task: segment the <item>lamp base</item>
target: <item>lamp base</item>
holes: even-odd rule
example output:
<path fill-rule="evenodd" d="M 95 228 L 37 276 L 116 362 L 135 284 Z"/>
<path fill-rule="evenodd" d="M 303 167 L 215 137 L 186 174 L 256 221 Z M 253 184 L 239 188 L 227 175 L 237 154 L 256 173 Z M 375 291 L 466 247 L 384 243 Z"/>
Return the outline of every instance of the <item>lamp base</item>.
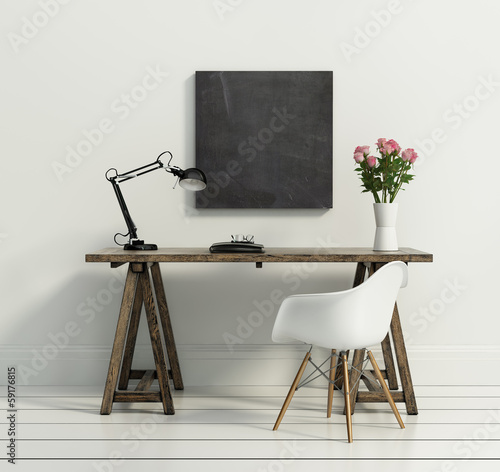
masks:
<path fill-rule="evenodd" d="M 124 250 L 157 250 L 159 247 L 155 244 L 145 244 L 143 240 L 134 240 L 129 243 L 124 245 Z"/>

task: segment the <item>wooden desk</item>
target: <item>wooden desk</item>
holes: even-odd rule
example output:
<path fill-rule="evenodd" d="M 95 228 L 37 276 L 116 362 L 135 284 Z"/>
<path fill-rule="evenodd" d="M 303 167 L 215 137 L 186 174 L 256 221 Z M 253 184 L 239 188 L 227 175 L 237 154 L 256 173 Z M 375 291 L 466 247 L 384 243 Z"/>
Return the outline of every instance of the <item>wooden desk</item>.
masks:
<path fill-rule="evenodd" d="M 261 268 L 263 263 L 338 262 L 357 263 L 353 286 L 357 286 L 384 264 L 392 261 L 415 262 L 432 262 L 432 254 L 409 248 L 402 248 L 393 252 L 377 252 L 367 248 L 266 248 L 263 254 L 237 253 L 213 254 L 204 248 L 161 248 L 156 251 L 125 251 L 117 247 L 103 249 L 86 255 L 86 262 L 107 262 L 114 268 L 129 264 L 101 408 L 101 414 L 111 414 L 113 402 L 162 402 L 165 414 L 175 414 L 169 382 L 171 376 L 175 389 L 183 389 L 183 382 L 159 264 L 173 262 L 250 262 Z M 397 305 L 395 305 L 391 326 L 392 342 L 389 333 L 382 344 L 385 367 L 383 374 L 387 380 L 396 402 L 405 402 L 408 414 L 418 414 L 414 392 Z M 131 370 L 141 310 L 144 304 L 153 351 L 156 370 Z M 356 402 L 374 402 L 385 401 L 382 391 L 374 390 L 367 381 L 368 392 L 358 392 L 357 386 L 351 395 L 353 412 Z M 353 355 L 352 363 L 357 366 L 364 357 L 364 350 L 356 350 Z M 351 385 L 359 385 L 359 372 L 351 370 Z M 141 379 L 134 391 L 127 390 L 130 379 Z M 397 361 L 402 387 L 400 392 L 397 379 L 393 351 Z M 149 391 L 154 379 L 158 379 L 159 391 Z M 165 343 L 170 366 L 168 370 L 162 339 Z"/>

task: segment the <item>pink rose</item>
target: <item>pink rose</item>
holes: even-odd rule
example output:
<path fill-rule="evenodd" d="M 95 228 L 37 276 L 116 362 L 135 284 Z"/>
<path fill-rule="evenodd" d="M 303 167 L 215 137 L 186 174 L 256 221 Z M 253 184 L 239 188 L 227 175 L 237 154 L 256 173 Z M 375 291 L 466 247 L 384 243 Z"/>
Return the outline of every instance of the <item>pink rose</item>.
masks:
<path fill-rule="evenodd" d="M 364 155 L 362 152 L 355 152 L 354 155 L 354 159 L 357 163 L 361 163 L 364 159 L 365 156 Z"/>
<path fill-rule="evenodd" d="M 379 138 L 376 144 L 379 150 L 383 150 L 382 149 L 387 141 L 385 138 Z"/>
<path fill-rule="evenodd" d="M 373 156 L 368 156 L 367 159 L 367 163 L 370 168 L 372 168 L 376 165 L 377 161 L 377 159 Z"/>
<path fill-rule="evenodd" d="M 397 142 L 392 139 L 391 139 L 384 144 L 383 149 L 384 150 L 386 154 L 391 154 L 395 152 L 398 153 L 401 149 L 401 148 Z"/>
<path fill-rule="evenodd" d="M 416 152 L 412 148 L 408 148 L 402 152 L 401 157 L 404 162 L 408 161 L 412 164 L 414 163 L 418 156 Z"/>
<path fill-rule="evenodd" d="M 359 146 L 355 148 L 355 153 L 363 153 L 363 155 L 367 156 L 369 153 L 369 146 Z"/>

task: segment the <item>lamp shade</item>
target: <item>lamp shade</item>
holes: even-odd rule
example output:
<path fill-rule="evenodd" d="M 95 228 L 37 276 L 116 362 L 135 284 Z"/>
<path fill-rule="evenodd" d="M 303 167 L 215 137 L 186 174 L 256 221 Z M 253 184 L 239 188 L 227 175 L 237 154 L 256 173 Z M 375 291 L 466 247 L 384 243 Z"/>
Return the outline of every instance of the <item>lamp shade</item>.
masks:
<path fill-rule="evenodd" d="M 190 168 L 183 171 L 181 176 L 179 178 L 179 185 L 183 188 L 187 190 L 198 191 L 202 190 L 206 188 L 207 182 L 205 174 L 200 170 L 196 168 Z"/>

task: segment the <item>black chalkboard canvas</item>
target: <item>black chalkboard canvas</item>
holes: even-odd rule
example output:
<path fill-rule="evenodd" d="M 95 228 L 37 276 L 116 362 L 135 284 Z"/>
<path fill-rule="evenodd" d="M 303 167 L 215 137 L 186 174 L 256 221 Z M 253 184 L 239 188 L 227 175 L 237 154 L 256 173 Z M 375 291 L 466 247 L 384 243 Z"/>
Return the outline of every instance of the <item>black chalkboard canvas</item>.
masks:
<path fill-rule="evenodd" d="M 196 195 L 196 208 L 332 208 L 332 71 L 308 72 L 207 72 L 196 72 L 196 166 L 206 172 L 208 184 L 206 189 Z"/>

